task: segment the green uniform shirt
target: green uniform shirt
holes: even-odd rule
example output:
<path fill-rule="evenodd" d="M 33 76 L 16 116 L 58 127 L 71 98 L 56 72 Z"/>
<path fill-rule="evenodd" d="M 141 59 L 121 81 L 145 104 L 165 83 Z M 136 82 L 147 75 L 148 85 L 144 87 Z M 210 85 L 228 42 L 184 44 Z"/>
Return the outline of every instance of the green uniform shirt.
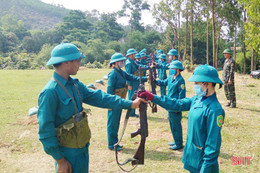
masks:
<path fill-rule="evenodd" d="M 58 84 L 55 80 L 50 80 L 41 92 L 39 96 L 38 102 L 39 108 L 38 112 L 39 130 L 39 138 L 43 145 L 45 152 L 50 155 L 56 160 L 64 157 L 63 151 L 68 148 L 60 146 L 55 129 L 57 127 L 61 124 L 70 119 L 75 113 L 75 111 L 72 100 Z M 80 102 L 80 99 L 74 86 L 75 83 L 80 93 L 83 102 L 90 105 L 99 107 L 103 108 L 122 109 L 130 109 L 131 107 L 132 101 L 122 99 L 118 96 L 107 94 L 100 90 L 93 90 L 89 89 L 81 82 L 76 79 L 70 78 L 66 80 L 54 72 L 53 77 L 61 82 L 66 88 L 73 97 L 76 103 L 78 113 L 81 112 L 83 108 Z M 87 144 L 86 147 L 80 148 L 69 148 L 71 153 L 77 153 L 82 152 L 86 150 Z"/>
<path fill-rule="evenodd" d="M 139 82 L 139 77 L 137 77 L 131 74 L 129 74 L 124 71 L 120 69 L 120 70 L 114 67 L 112 71 L 108 74 L 108 80 L 107 93 L 112 94 L 114 94 L 114 90 L 117 89 L 124 88 L 126 84 L 126 80 L 130 81 L 134 81 Z M 142 77 L 142 82 L 146 82 L 147 81 L 147 77 Z"/>
<path fill-rule="evenodd" d="M 228 83 L 228 81 L 234 81 L 234 77 L 235 65 L 235 61 L 231 58 L 227 59 L 226 59 L 224 63 L 223 70 L 223 79 L 224 83 Z"/>
<path fill-rule="evenodd" d="M 150 68 L 149 67 L 145 65 L 138 64 L 133 60 L 129 58 L 128 58 L 126 62 L 125 69 L 128 74 L 130 74 L 134 75 L 135 72 L 139 70 L 139 66 L 140 68 L 141 66 L 142 70 L 146 70 Z M 139 82 L 137 81 L 133 81 L 127 80 L 127 83 L 131 86 L 135 85 L 139 85 Z"/>
<path fill-rule="evenodd" d="M 218 101 L 215 93 L 208 97 L 201 97 L 195 96 L 191 98 L 177 99 L 172 98 L 165 96 L 160 97 L 155 95 L 153 102 L 167 109 L 170 109 L 178 111 L 189 111 L 188 120 L 188 126 L 187 139 L 183 153 L 182 161 L 184 164 L 184 168 L 192 172 L 209 173 L 213 173 L 218 172 L 218 164 L 217 160 L 219 155 L 221 143 L 221 129 L 224 122 L 225 113 Z"/>

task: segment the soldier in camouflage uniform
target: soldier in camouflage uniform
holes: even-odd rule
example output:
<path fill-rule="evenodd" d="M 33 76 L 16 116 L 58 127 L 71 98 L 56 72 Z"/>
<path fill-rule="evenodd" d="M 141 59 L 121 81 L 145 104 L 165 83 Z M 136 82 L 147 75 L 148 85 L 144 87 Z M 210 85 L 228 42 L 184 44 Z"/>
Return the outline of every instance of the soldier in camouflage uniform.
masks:
<path fill-rule="evenodd" d="M 224 63 L 223 70 L 223 74 L 224 88 L 225 94 L 227 98 L 228 102 L 226 106 L 231 107 L 229 108 L 234 108 L 236 107 L 236 103 L 235 86 L 234 79 L 235 63 L 234 59 L 231 58 L 232 51 L 229 49 L 225 49 L 223 52 L 224 56 L 226 59 Z"/>

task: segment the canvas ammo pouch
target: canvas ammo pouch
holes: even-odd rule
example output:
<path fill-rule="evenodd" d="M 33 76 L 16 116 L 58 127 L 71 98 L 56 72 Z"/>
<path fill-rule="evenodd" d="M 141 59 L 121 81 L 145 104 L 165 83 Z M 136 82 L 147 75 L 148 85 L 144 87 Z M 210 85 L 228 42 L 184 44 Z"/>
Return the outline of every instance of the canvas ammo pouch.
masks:
<path fill-rule="evenodd" d="M 61 84 L 58 80 L 54 79 L 62 88 L 72 100 L 72 101 L 74 105 L 75 113 L 70 119 L 60 125 L 56 128 L 55 128 L 59 142 L 60 145 L 65 147 L 74 148 L 83 148 L 90 140 L 91 136 L 91 132 L 88 123 L 88 119 L 87 119 L 90 112 L 90 109 L 84 109 L 84 107 L 82 112 L 77 113 L 77 109 L 76 104 L 74 98 L 73 98 L 65 87 L 65 86 Z M 82 100 L 80 96 L 80 94 L 76 85 L 74 84 L 76 90 L 82 105 Z"/>
<path fill-rule="evenodd" d="M 114 94 L 120 96 L 120 97 L 125 99 L 126 97 L 126 96 L 128 89 L 128 85 L 124 85 L 126 86 L 123 88 L 116 89 L 114 90 Z"/>

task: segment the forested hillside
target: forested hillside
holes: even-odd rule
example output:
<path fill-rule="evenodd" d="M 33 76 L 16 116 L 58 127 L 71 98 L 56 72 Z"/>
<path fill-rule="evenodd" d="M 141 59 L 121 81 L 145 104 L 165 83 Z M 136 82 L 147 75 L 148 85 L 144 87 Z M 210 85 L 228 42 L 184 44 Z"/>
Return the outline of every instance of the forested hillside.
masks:
<path fill-rule="evenodd" d="M 28 29 L 49 29 L 54 27 L 57 23 L 61 22 L 63 17 L 67 15 L 69 12 L 69 10 L 61 7 L 51 5 L 44 3 L 39 0 L 1 0 L 0 3 L 0 18 L 6 14 L 10 14 L 15 16 L 19 19 L 23 21 Z"/>
<path fill-rule="evenodd" d="M 233 50 L 233 57 L 236 62 L 236 69 L 238 72 L 249 73 L 253 70 L 259 69 L 260 59 L 259 53 L 260 49 L 260 29 L 259 25 L 260 17 L 260 3 L 256 0 L 200 0 L 196 1 L 192 0 L 185 1 L 177 0 L 162 0 L 152 6 L 145 0 L 125 0 L 121 10 L 113 13 L 102 13 L 96 10 L 88 11 L 69 10 L 64 8 L 46 4 L 38 0 L 0 0 L 0 69 L 25 69 L 46 68 L 46 63 L 49 58 L 52 48 L 62 42 L 71 42 L 77 45 L 87 57 L 82 61 L 82 65 L 94 68 L 106 67 L 111 55 L 116 52 L 126 53 L 127 49 L 134 48 L 139 51 L 146 47 L 148 53 L 154 53 L 161 48 L 166 53 L 173 48 L 178 51 L 179 58 L 183 63 L 186 69 L 191 70 L 195 68 L 198 64 L 209 64 L 221 70 L 224 61 L 223 50 L 229 48 Z M 146 26 L 141 22 L 142 14 L 144 10 L 149 10 L 153 12 L 153 16 L 156 20 L 155 24 Z M 128 23 L 125 27 L 117 22 L 122 17 L 126 17 Z"/>

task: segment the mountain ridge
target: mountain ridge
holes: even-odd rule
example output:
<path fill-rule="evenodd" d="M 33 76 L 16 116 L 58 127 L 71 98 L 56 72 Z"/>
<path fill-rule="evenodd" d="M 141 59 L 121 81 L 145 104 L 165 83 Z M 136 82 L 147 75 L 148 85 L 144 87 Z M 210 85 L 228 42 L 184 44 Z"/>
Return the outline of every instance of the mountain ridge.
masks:
<path fill-rule="evenodd" d="M 7 14 L 10 14 L 14 16 L 18 19 L 23 21 L 28 29 L 47 29 L 47 30 L 52 28 L 59 23 L 62 22 L 63 17 L 64 17 L 68 14 L 70 10 L 63 7 L 53 5 L 45 3 L 39 0 L 1 0 L 0 3 L 0 17 L 1 17 Z"/>

